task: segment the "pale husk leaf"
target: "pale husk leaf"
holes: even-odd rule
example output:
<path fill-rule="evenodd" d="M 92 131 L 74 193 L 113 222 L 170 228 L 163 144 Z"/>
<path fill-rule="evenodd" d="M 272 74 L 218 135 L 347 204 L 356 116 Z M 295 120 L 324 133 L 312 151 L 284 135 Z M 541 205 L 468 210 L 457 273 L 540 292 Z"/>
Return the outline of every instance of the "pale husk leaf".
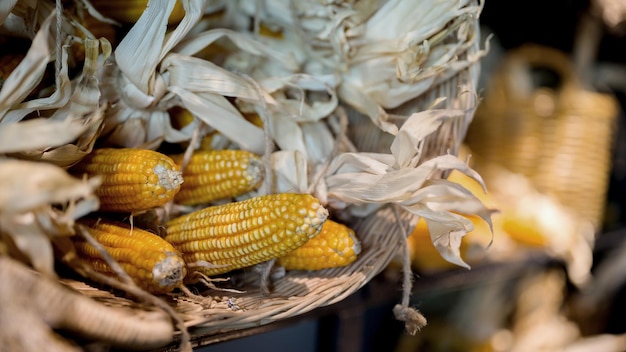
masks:
<path fill-rule="evenodd" d="M 76 119 L 57 121 L 46 118 L 38 118 L 16 123 L 5 125 L 0 128 L 0 153 L 11 153 L 34 150 L 63 145 L 74 140 L 86 130 L 88 129 L 89 125 L 84 125 L 82 121 Z"/>
<path fill-rule="evenodd" d="M 307 57 L 309 61 L 302 64 L 306 72 L 316 75 L 336 74 L 341 77 L 336 86 L 337 91 L 343 102 L 372 119 L 375 125 L 388 133 L 395 134 L 398 128 L 389 122 L 385 109 L 396 107 L 419 96 L 438 83 L 448 79 L 477 61 L 484 53 L 463 57 L 479 38 L 475 20 L 482 10 L 483 3 L 476 5 L 468 0 L 423 1 L 418 4 L 396 0 L 385 1 L 381 3 L 365 1 L 357 3 L 304 1 L 293 3 L 281 0 L 274 0 L 259 4 L 246 2 L 229 7 L 231 16 L 244 15 L 264 23 L 277 23 L 287 35 L 283 41 L 289 44 L 296 57 Z M 291 32 L 300 37 L 297 41 L 291 37 Z"/>
<path fill-rule="evenodd" d="M 6 115 L 9 109 L 17 107 L 33 90 L 40 83 L 47 65 L 53 59 L 54 47 L 54 43 L 51 31 L 51 25 L 55 16 L 50 15 L 44 22 L 32 41 L 32 44 L 25 57 L 6 79 L 0 91 L 0 123 L 14 122 L 22 119 L 24 115 L 33 110 L 21 112 L 13 117 L 7 117 Z M 57 91 L 67 93 L 66 91 L 58 87 L 54 95 L 58 96 Z M 62 85 L 69 82 L 62 81 Z"/>
<path fill-rule="evenodd" d="M 190 139 L 193 129 L 189 128 L 183 132 L 175 130 L 171 125 L 166 110 L 175 105 L 171 96 L 163 97 L 167 92 L 167 74 L 159 74 L 158 66 L 163 58 L 191 29 L 201 16 L 204 1 L 200 0 L 183 1 L 186 14 L 175 30 L 166 35 L 168 17 L 174 6 L 173 2 L 165 0 L 152 0 L 138 21 L 130 30 L 115 50 L 115 64 L 106 66 L 102 74 L 102 94 L 107 101 L 116 102 L 116 106 L 108 111 L 105 121 L 106 127 L 102 133 L 108 136 L 109 142 L 123 146 L 134 147 L 141 146 L 154 149 L 164 140 L 171 142 L 178 142 Z"/>
<path fill-rule="evenodd" d="M 296 192 L 297 193 L 306 193 L 309 182 L 307 159 L 299 151 L 277 151 L 271 154 L 270 162 L 272 175 L 271 176 L 272 183 L 269 185 L 270 189 L 267 189 L 268 185 L 264 182 L 258 190 L 259 194 Z"/>
<path fill-rule="evenodd" d="M 0 227 L 4 236 L 9 236 L 21 254 L 27 258 L 36 270 L 54 277 L 54 260 L 51 237 L 72 235 L 73 220 L 98 209 L 99 203 L 93 192 L 99 184 L 99 179 L 83 180 L 73 178 L 62 169 L 51 164 L 7 159 L 1 159 L 0 164 Z M 52 205 L 62 205 L 62 208 L 53 208 Z"/>
<path fill-rule="evenodd" d="M 391 154 L 379 153 L 343 153 L 334 158 L 329 166 L 325 179 L 327 193 L 324 197 L 333 208 L 346 209 L 354 216 L 366 216 L 384 204 L 397 204 L 407 211 L 425 219 L 429 226 L 432 241 L 445 259 L 453 263 L 467 267 L 460 255 L 459 247 L 463 236 L 473 228 L 472 222 L 458 214 L 478 215 L 492 227 L 491 220 L 492 211 L 486 208 L 478 198 L 462 186 L 446 180 L 434 180 L 434 175 L 450 170 L 458 170 L 474 179 L 487 191 L 480 175 L 469 167 L 467 163 L 452 155 L 442 155 L 423 161 L 421 145 L 424 138 L 436 131 L 443 120 L 466 113 L 461 110 L 443 110 L 433 109 L 412 114 L 402 126 L 391 144 Z"/>
<path fill-rule="evenodd" d="M 86 39 L 84 43 L 85 47 L 85 60 L 82 73 L 78 78 L 73 91 L 67 75 L 67 57 L 64 52 L 62 65 L 57 82 L 64 88 L 54 93 L 51 97 L 24 102 L 16 109 L 8 112 L 6 123 L 0 125 L 0 153 L 19 153 L 21 158 L 37 160 L 45 160 L 64 167 L 69 166 L 79 160 L 90 151 L 98 136 L 103 118 L 103 109 L 100 105 L 100 93 L 98 85 L 97 70 L 100 60 L 100 41 L 92 39 Z M 42 110 L 57 108 L 49 118 L 37 118 L 19 122 L 7 123 L 12 119 L 21 119 L 35 109 Z M 105 51 L 108 43 L 103 41 Z M 44 102 L 56 101 L 49 105 Z M 37 50 L 36 46 L 29 50 Z"/>
<path fill-rule="evenodd" d="M 9 15 L 17 2 L 17 0 L 8 0 L 0 2 L 0 24 L 3 24 L 5 20 Z"/>

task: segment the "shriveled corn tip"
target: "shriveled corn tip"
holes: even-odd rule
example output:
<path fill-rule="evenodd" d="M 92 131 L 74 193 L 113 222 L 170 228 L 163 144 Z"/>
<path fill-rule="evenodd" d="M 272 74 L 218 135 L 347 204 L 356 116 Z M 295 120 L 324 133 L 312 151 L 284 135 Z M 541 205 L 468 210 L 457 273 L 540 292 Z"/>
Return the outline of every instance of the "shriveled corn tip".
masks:
<path fill-rule="evenodd" d="M 413 267 L 422 272 L 437 272 L 457 268 L 456 264 L 449 262 L 443 258 L 433 243 L 430 234 L 427 223 L 423 218 L 421 218 L 407 239 L 407 243 L 411 257 Z M 489 227 L 480 217 L 474 216 L 468 216 L 468 219 L 481 226 L 473 231 L 468 232 L 461 242 L 460 251 L 461 256 L 467 262 L 472 263 L 472 260 L 467 255 L 471 245 L 470 240 L 474 235 L 474 231 L 481 232 L 486 228 L 486 231 L 489 232 Z"/>
<path fill-rule="evenodd" d="M 182 174 L 179 168 L 172 159 L 161 153 L 152 150 L 129 148 L 103 148 L 95 150 L 70 170 L 75 174 L 86 174 L 90 176 L 100 176 L 102 180 L 101 186 L 95 191 L 100 200 L 100 210 L 104 211 L 135 212 L 142 211 L 161 206 L 172 200 L 183 182 Z"/>
<path fill-rule="evenodd" d="M 328 216 L 328 212 L 315 197 L 305 194 L 284 193 L 256 197 L 241 201 L 206 208 L 171 220 L 166 224 L 167 234 L 165 238 L 183 253 L 183 257 L 191 269 L 207 275 L 215 275 L 250 266 L 285 255 L 299 247 L 319 233 Z"/>
<path fill-rule="evenodd" d="M 113 259 L 115 259 L 136 284 L 144 289 L 154 293 L 165 293 L 170 292 L 174 289 L 181 286 L 187 271 L 185 263 L 179 252 L 169 243 L 157 235 L 135 227 L 133 228 L 126 224 L 107 220 L 96 221 L 92 220 L 82 220 L 78 222 L 85 226 L 92 237 L 102 245 Z M 87 242 L 75 236 L 75 246 L 79 258 L 99 272 L 111 275 L 115 274 L 114 270 L 109 265 L 98 250 Z"/>
<path fill-rule="evenodd" d="M 212 202 L 218 200 L 236 197 L 251 191 L 259 187 L 263 178 L 263 167 L 259 156 L 244 150 L 216 150 L 212 151 L 196 151 L 184 168 L 183 173 L 184 182 L 174 199 L 178 204 L 193 205 Z M 181 154 L 172 157 L 175 162 L 180 165 L 183 158 Z"/>
<path fill-rule="evenodd" d="M 283 257 L 278 258 L 277 264 L 283 267 L 287 270 L 319 270 L 344 266 L 348 265 L 356 260 L 361 251 L 361 244 L 353 230 L 346 226 L 331 220 L 326 220 L 319 234 L 308 241 L 303 245 Z"/>

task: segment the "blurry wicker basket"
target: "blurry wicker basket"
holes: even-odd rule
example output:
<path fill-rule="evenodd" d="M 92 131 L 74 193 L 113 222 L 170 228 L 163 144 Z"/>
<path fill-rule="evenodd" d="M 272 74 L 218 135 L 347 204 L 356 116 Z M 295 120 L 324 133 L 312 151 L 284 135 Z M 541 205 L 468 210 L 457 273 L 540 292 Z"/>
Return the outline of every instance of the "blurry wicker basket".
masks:
<path fill-rule="evenodd" d="M 587 90 L 581 83 L 569 58 L 564 54 L 554 49 L 533 45 L 527 45 L 511 52 L 497 71 L 476 113 L 475 120 L 468 132 L 467 144 L 476 155 L 477 168 L 480 172 L 480 162 L 495 163 L 529 178 L 540 192 L 554 196 L 564 205 L 571 208 L 581 217 L 593 223 L 596 228 L 601 224 L 611 158 L 611 150 L 614 125 L 617 114 L 617 104 L 611 95 Z M 544 84 L 535 82 L 534 77 L 544 80 Z"/>
<path fill-rule="evenodd" d="M 383 207 L 370 217 L 348 219 L 347 223 L 356 231 L 362 243 L 362 251 L 357 261 L 346 267 L 311 272 L 291 271 L 273 280 L 271 294 L 265 297 L 254 280 L 260 277 L 247 271 L 234 275 L 233 280 L 243 292 L 209 291 L 207 302 L 202 302 L 183 296 L 164 297 L 184 320 L 191 332 L 207 336 L 254 326 L 263 325 L 307 312 L 317 308 L 335 303 L 354 293 L 385 268 L 401 248 L 406 228 L 417 223 L 417 217 L 407 213 L 400 214 L 402 224 L 398 222 L 395 214 L 390 207 Z M 398 116 L 404 116 L 427 109 L 433 102 L 442 97 L 446 98 L 445 107 L 464 112 L 448 119 L 442 124 L 437 133 L 428 136 L 423 146 L 424 161 L 431 157 L 448 153 L 456 154 L 474 115 L 476 100 L 472 94 L 464 94 L 459 90 L 475 91 L 478 79 L 480 50 L 479 42 L 476 38 L 462 55 L 469 64 L 453 75 L 444 70 L 425 93 L 399 107 L 389 109 L 388 113 Z M 129 309 L 142 309 L 133 301 L 105 288 L 82 281 L 63 279 L 63 283 L 70 286 L 85 295 L 111 306 Z M 359 151 L 375 151 L 389 154 L 389 140 L 380 137 L 377 127 L 369 131 L 376 137 L 372 139 L 376 143 L 368 146 L 361 141 L 369 140 L 362 135 L 352 135 L 351 138 Z M 478 18 L 470 18 L 468 22 L 478 34 Z M 454 33 L 450 33 L 446 39 L 453 43 L 456 39 Z"/>

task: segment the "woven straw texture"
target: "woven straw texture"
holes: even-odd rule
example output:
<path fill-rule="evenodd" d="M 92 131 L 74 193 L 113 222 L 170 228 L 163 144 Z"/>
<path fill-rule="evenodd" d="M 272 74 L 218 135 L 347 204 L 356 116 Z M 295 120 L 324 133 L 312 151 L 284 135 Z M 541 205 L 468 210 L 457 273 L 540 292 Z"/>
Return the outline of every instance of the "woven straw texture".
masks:
<path fill-rule="evenodd" d="M 480 105 L 467 139 L 467 144 L 477 156 L 477 170 L 481 161 L 498 164 L 529 178 L 540 192 L 554 196 L 564 205 L 570 207 L 580 216 L 598 226 L 602 218 L 611 159 L 611 148 L 615 119 L 617 115 L 617 105 L 612 95 L 595 92 L 584 88 L 576 76 L 569 58 L 562 53 L 553 49 L 537 46 L 526 46 L 510 53 L 494 76 L 484 100 Z M 533 81 L 533 75 L 549 72 L 553 87 L 546 87 Z"/>

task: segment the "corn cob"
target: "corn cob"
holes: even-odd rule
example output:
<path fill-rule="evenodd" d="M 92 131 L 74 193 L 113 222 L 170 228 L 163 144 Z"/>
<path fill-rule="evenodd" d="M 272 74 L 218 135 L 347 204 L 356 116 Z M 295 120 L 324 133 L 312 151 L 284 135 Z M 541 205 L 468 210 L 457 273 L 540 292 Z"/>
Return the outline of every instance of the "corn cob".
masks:
<path fill-rule="evenodd" d="M 136 22 L 146 9 L 149 0 L 91 0 L 92 5 L 103 15 L 122 23 L 132 24 Z M 181 21 L 185 14 L 185 12 L 181 1 L 176 1 L 173 10 L 168 19 L 168 24 L 172 25 Z"/>
<path fill-rule="evenodd" d="M 153 233 L 137 228 L 132 228 L 127 224 L 106 220 L 82 220 L 78 223 L 85 225 L 87 230 L 107 251 L 120 265 L 138 286 L 153 293 L 167 293 L 180 286 L 187 272 L 185 264 L 178 251 L 169 243 Z M 96 271 L 110 275 L 114 273 L 113 269 L 107 264 L 98 250 L 87 242 L 75 236 L 75 247 L 79 258 L 92 267 Z"/>
<path fill-rule="evenodd" d="M 258 127 L 263 128 L 263 121 L 259 114 L 255 113 L 245 113 L 243 114 L 245 119 L 253 124 Z"/>
<path fill-rule="evenodd" d="M 323 225 L 319 234 L 287 255 L 278 258 L 277 264 L 283 267 L 287 270 L 318 270 L 345 266 L 355 261 L 361 250 L 360 242 L 357 238 L 353 230 L 346 226 L 331 220 L 326 220 Z"/>
<path fill-rule="evenodd" d="M 253 190 L 259 186 L 263 177 L 261 158 L 250 152 L 242 150 L 215 150 L 213 151 L 196 151 L 183 171 L 184 182 L 175 197 L 176 203 L 187 205 L 195 205 L 238 196 Z M 183 155 L 176 155 L 171 157 L 179 166 L 182 162 Z"/>
<path fill-rule="evenodd" d="M 173 199 L 183 181 L 179 168 L 172 159 L 165 155 L 151 150 L 128 148 L 101 148 L 93 151 L 70 170 L 75 174 L 86 174 L 90 176 L 102 176 L 102 185 L 95 191 L 100 200 L 100 211 L 137 212 L 161 206 Z"/>
<path fill-rule="evenodd" d="M 173 244 L 182 254 L 190 269 L 209 276 L 225 273 L 237 269 L 243 268 L 286 255 L 318 234 L 329 213 L 314 196 L 303 194 L 283 193 L 256 197 L 241 201 L 206 208 L 171 220 L 166 224 L 167 232 L 165 239 Z M 197 279 L 190 275 L 191 279 Z"/>
<path fill-rule="evenodd" d="M 216 139 L 220 135 L 218 131 L 216 130 L 215 130 L 208 133 L 204 136 L 202 138 L 198 147 L 198 150 L 215 150 L 214 144 Z"/>
<path fill-rule="evenodd" d="M 261 23 L 259 27 L 259 34 L 262 36 L 280 40 L 284 39 L 284 36 L 282 28 L 276 27 L 272 27 L 264 23 Z"/>
<path fill-rule="evenodd" d="M 187 126 L 193 122 L 195 118 L 192 113 L 188 110 L 179 106 L 174 106 L 168 110 L 172 127 L 179 130 Z"/>

